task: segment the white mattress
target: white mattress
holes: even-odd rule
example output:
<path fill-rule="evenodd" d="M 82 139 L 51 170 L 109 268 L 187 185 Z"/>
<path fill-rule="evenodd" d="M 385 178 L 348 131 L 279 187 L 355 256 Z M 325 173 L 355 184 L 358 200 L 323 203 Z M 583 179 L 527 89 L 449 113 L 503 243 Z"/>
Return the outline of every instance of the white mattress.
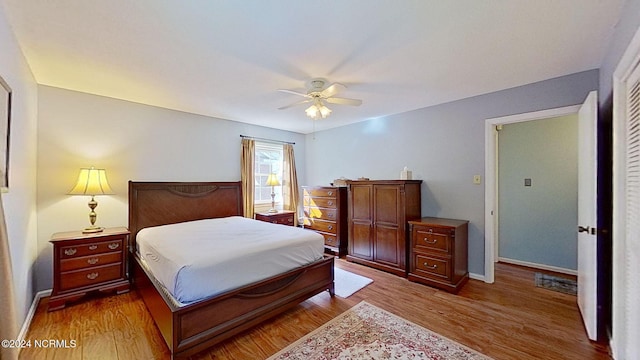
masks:
<path fill-rule="evenodd" d="M 224 218 L 203 220 L 146 228 L 139 231 L 136 237 L 139 254 L 155 277 L 161 282 L 172 296 L 182 305 L 190 303 L 291 270 L 322 258 L 324 249 L 324 240 L 321 235 L 310 230 L 289 226 L 274 224 L 235 216 Z"/>

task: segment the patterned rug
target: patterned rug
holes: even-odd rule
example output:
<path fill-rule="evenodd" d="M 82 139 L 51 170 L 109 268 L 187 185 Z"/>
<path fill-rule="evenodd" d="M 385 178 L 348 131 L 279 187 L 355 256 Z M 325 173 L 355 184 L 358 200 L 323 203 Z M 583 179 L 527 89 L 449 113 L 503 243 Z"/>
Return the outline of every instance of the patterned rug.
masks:
<path fill-rule="evenodd" d="M 274 360 L 295 359 L 299 360 L 332 359 L 436 359 L 447 360 L 454 359 L 485 360 L 489 358 L 475 351 L 363 301 L 271 357 L 267 360 Z"/>
<path fill-rule="evenodd" d="M 576 281 L 571 279 L 540 273 L 535 273 L 535 285 L 538 287 L 560 292 L 571 295 L 577 295 L 577 285 Z"/>

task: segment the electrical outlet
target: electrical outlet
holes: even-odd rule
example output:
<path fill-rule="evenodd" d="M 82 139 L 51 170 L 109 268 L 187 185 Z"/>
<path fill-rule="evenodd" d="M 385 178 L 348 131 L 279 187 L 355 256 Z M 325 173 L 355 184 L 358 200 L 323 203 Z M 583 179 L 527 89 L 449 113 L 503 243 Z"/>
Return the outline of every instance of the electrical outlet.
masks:
<path fill-rule="evenodd" d="M 474 175 L 473 178 L 473 184 L 479 185 L 480 183 L 481 185 L 481 175 Z"/>

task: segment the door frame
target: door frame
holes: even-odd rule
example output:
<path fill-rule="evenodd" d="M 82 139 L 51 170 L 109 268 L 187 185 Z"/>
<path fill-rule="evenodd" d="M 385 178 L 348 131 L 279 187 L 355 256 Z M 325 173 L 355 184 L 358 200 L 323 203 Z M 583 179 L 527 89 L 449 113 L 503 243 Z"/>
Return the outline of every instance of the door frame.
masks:
<path fill-rule="evenodd" d="M 485 254 L 484 279 L 485 283 L 493 283 L 495 280 L 495 264 L 498 258 L 498 216 L 499 212 L 498 205 L 498 163 L 497 159 L 498 153 L 498 140 L 496 127 L 502 125 L 544 119 L 563 116 L 577 114 L 581 105 L 568 106 L 538 111 L 487 119 L 485 121 Z"/>

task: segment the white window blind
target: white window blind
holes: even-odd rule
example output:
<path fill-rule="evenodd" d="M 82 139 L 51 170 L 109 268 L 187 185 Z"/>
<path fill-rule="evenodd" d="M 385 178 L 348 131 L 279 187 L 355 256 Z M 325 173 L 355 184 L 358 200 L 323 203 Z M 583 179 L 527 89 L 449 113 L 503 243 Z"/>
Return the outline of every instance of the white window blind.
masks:
<path fill-rule="evenodd" d="M 625 175 L 626 214 L 625 225 L 624 248 L 626 252 L 624 282 L 626 286 L 625 306 L 626 314 L 626 328 L 627 348 L 625 353 L 631 356 L 640 354 L 640 308 L 639 304 L 640 294 L 640 171 L 640 66 L 637 66 L 629 78 L 627 88 L 626 148 Z"/>

